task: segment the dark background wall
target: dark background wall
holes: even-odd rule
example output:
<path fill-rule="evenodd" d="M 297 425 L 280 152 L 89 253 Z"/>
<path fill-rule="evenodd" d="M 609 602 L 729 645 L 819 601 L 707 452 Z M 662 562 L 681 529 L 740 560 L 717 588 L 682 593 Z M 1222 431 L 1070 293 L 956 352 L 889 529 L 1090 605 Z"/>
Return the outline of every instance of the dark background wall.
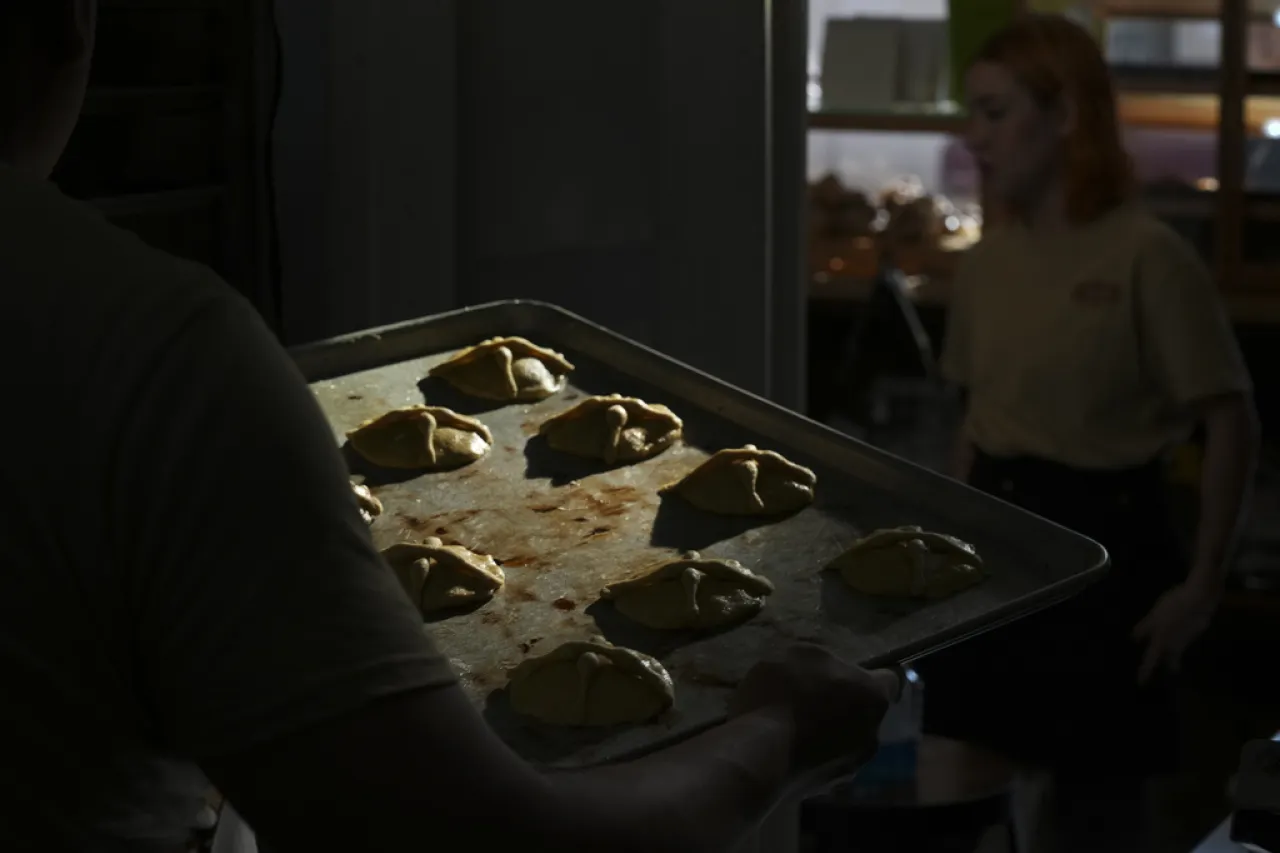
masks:
<path fill-rule="evenodd" d="M 291 338 L 311 339 L 493 299 L 534 298 L 558 303 L 751 390 L 799 408 L 804 396 L 804 293 L 801 258 L 804 133 L 804 4 L 734 0 L 516 3 L 511 0 L 382 0 L 372 3 L 277 0 L 286 60 L 284 96 L 277 128 L 277 162 L 286 294 Z"/>

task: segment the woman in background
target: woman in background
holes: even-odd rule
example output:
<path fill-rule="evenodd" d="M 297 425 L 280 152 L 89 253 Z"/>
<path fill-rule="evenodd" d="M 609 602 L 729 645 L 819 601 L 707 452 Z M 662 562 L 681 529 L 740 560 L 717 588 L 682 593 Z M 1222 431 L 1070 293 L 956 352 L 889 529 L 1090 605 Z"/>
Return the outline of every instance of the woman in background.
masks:
<path fill-rule="evenodd" d="M 930 692 L 926 728 L 985 743 L 1055 775 L 1058 837 L 1063 850 L 1140 849 L 1143 780 L 1171 769 L 1177 751 L 1171 677 L 1185 648 L 1207 625 L 1221 595 L 1228 558 L 1252 479 L 1259 438 L 1249 376 L 1212 281 L 1190 245 L 1132 201 L 1132 169 L 1117 126 L 1115 95 L 1104 58 L 1090 34 L 1060 16 L 1028 15 L 991 37 L 971 66 L 966 81 L 970 121 L 967 140 L 1000 218 L 958 268 L 942 361 L 943 373 L 966 390 L 967 412 L 955 452 L 954 476 L 1097 540 L 1108 549 L 1113 565 L 1106 579 L 1064 604 L 929 658 L 920 668 Z M 1195 550 L 1188 560 L 1171 523 L 1162 466 L 1165 453 L 1201 423 L 1207 439 Z M 978 683 L 995 698 L 988 703 L 965 702 Z"/>

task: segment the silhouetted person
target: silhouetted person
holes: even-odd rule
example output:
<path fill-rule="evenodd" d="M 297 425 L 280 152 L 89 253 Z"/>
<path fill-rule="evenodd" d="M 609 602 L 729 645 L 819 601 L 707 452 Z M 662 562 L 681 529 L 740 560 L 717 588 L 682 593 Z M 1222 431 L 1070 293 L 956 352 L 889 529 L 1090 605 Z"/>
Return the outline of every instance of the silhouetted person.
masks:
<path fill-rule="evenodd" d="M 96 11 L 90 0 L 0 0 L 0 277 L 7 330 L 0 347 L 9 375 L 0 444 L 8 452 L 0 483 L 0 850 L 179 851 L 206 773 L 275 851 L 390 850 L 693 851 L 719 850 L 748 831 L 784 793 L 851 770 L 869 754 L 896 677 L 849 667 L 815 647 L 797 647 L 778 664 L 755 667 L 735 693 L 729 722 L 678 747 L 624 766 L 555 775 L 540 774 L 509 751 L 482 721 L 373 544 L 357 508 L 332 432 L 295 367 L 250 306 L 207 269 L 161 254 L 59 193 L 46 179 L 72 131 L 85 89 Z"/>
<path fill-rule="evenodd" d="M 1207 624 L 1221 597 L 1230 549 L 1251 482 L 1258 441 L 1250 378 L 1212 280 L 1190 246 L 1131 200 L 1132 167 L 1122 144 L 1108 67 L 1091 35 L 1062 17 L 1025 16 L 991 38 L 967 72 L 968 143 L 984 176 L 991 202 L 1005 213 L 958 267 L 942 363 L 945 376 L 967 389 L 967 413 L 957 447 L 954 476 L 1102 542 L 1113 564 L 1105 580 L 1069 602 L 922 663 L 930 694 L 928 728 L 982 739 L 1058 775 L 1067 850 L 1136 850 L 1142 779 L 1170 769 L 1178 751 L 1170 670 Z M 1199 422 L 1207 437 L 1194 554 L 1187 558 L 1172 523 L 1163 466 L 1166 452 L 1189 436 Z"/>

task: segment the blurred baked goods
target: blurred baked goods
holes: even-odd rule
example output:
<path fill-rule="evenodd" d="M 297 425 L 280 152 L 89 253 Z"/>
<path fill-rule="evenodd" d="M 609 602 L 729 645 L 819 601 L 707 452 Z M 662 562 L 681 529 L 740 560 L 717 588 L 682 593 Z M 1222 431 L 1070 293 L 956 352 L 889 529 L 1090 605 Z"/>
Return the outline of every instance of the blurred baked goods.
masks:
<path fill-rule="evenodd" d="M 845 187 L 835 175 L 829 173 L 810 187 L 810 224 L 815 235 L 824 238 L 845 238 L 868 237 L 875 232 L 877 225 L 877 208 L 865 193 Z"/>
<path fill-rule="evenodd" d="M 829 174 L 810 186 L 811 262 L 814 273 L 822 277 L 869 278 L 877 273 L 886 259 L 908 275 L 949 273 L 953 264 L 947 253 L 967 249 L 981 237 L 982 214 L 975 205 L 958 206 L 944 195 L 928 193 L 917 176 L 906 176 L 893 180 L 871 196 L 845 186 L 836 176 Z"/>
<path fill-rule="evenodd" d="M 883 239 L 889 248 L 916 248 L 936 245 L 944 230 L 944 218 L 934 197 L 926 193 L 918 179 L 904 178 L 890 183 L 880 192 L 879 205 L 884 212 Z"/>

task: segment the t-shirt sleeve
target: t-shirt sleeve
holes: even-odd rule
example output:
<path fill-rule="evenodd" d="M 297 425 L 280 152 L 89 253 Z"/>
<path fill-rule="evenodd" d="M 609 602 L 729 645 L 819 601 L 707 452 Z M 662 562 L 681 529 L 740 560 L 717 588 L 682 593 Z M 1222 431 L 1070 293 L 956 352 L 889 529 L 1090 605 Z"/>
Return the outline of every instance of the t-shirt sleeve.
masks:
<path fill-rule="evenodd" d="M 945 380 L 966 388 L 971 383 L 972 297 L 972 287 L 973 277 L 969 272 L 973 265 L 972 256 L 961 258 L 951 282 L 946 323 L 939 363 L 941 373 Z"/>
<path fill-rule="evenodd" d="M 1141 351 L 1147 368 L 1175 405 L 1184 407 L 1218 395 L 1251 391 L 1251 380 L 1228 317 L 1211 276 L 1190 245 L 1173 232 L 1163 228 L 1148 242 L 1138 259 L 1136 284 L 1138 327 Z"/>
<path fill-rule="evenodd" d="M 249 305 L 230 293 L 205 304 L 157 357 L 153 373 L 133 390 L 118 442 L 112 488 L 115 557 L 127 579 L 135 647 L 135 690 L 166 747 L 198 760 L 229 753 L 353 710 L 382 696 L 453 682 L 453 674 L 424 631 L 422 621 L 375 548 L 357 506 L 335 436 L 295 365 Z"/>

